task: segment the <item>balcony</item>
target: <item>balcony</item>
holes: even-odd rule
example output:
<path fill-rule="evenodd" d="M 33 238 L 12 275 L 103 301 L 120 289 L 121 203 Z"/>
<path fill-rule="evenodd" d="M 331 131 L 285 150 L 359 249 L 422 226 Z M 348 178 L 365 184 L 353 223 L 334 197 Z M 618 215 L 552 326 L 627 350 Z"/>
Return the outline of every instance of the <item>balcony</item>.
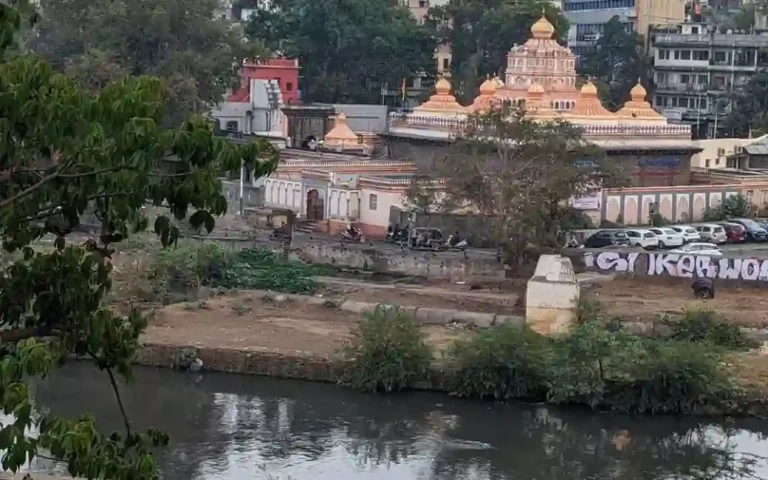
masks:
<path fill-rule="evenodd" d="M 679 83 L 669 82 L 661 82 L 656 84 L 656 90 L 662 90 L 678 92 L 689 92 L 693 93 L 706 92 L 708 89 L 708 85 L 706 84 Z"/>

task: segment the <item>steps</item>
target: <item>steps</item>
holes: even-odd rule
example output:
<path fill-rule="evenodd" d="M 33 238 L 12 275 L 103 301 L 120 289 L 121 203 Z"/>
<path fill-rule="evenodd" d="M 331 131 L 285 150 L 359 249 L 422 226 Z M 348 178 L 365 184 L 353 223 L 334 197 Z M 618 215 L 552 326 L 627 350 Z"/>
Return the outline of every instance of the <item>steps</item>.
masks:
<path fill-rule="evenodd" d="M 294 230 L 301 233 L 310 234 L 318 232 L 320 225 L 323 221 L 304 221 L 296 224 Z"/>

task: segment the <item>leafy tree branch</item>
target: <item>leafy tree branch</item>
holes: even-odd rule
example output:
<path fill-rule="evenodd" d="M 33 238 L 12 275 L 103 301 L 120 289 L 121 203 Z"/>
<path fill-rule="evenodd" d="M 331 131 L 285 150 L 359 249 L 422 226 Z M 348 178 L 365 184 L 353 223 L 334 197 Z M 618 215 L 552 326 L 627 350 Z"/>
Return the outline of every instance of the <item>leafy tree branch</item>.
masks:
<path fill-rule="evenodd" d="M 23 254 L 0 268 L 0 408 L 13 419 L 0 427 L 0 447 L 3 470 L 14 472 L 40 454 L 66 462 L 70 475 L 91 479 L 154 480 L 159 478 L 151 449 L 168 444 L 168 436 L 158 431 L 135 432 L 131 427 L 118 387 L 117 374 L 128 380 L 132 379 L 131 364 L 147 321 L 137 310 L 122 316 L 111 309 L 107 299 L 112 283 L 111 245 L 149 226 L 141 208 L 147 203 L 166 206 L 177 220 L 188 219 L 194 227 L 215 228 L 215 216 L 225 213 L 227 205 L 219 178 L 223 173 L 245 167 L 259 177 L 275 170 L 279 153 L 265 140 L 239 147 L 213 135 L 212 125 L 204 118 L 191 117 L 176 128 L 166 128 L 165 114 L 171 95 L 165 82 L 151 77 L 126 77 L 95 90 L 86 90 L 81 84 L 54 70 L 44 59 L 21 53 L 19 29 L 33 15 L 24 0 L 0 4 L 0 88 L 0 235 L 5 251 Z M 28 384 L 34 379 L 46 377 L 71 354 L 91 357 L 97 368 L 106 372 L 124 419 L 125 433 L 100 434 L 92 417 L 85 416 L 76 420 L 34 415 Z M 84 214 L 93 212 L 103 222 L 99 242 L 89 240 L 79 246 L 66 240 Z M 169 218 L 160 215 L 153 226 L 165 246 L 173 243 L 179 235 Z M 53 252 L 35 251 L 32 242 L 48 234 L 56 235 Z M 32 426 L 40 429 L 37 439 L 26 434 Z"/>

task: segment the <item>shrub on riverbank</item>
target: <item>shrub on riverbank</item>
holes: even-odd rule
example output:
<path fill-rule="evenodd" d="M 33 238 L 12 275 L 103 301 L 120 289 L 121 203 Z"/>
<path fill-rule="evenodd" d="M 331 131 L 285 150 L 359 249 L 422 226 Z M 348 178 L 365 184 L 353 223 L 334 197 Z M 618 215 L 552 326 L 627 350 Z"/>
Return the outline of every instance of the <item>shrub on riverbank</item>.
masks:
<path fill-rule="evenodd" d="M 692 413 L 718 407 L 736 393 L 722 367 L 722 356 L 708 344 L 637 337 L 616 326 L 607 328 L 596 321 L 587 321 L 575 326 L 567 337 L 555 339 L 540 336 L 530 330 L 499 327 L 488 329 L 469 340 L 458 342 L 447 359 L 456 372 L 455 391 L 458 396 L 501 399 L 521 398 L 558 404 L 581 404 L 623 412 L 642 413 Z"/>
<path fill-rule="evenodd" d="M 456 382 L 455 393 L 460 396 L 471 396 L 501 400 L 524 397 L 538 398 L 545 395 L 551 354 L 549 340 L 528 329 L 521 329 L 509 326 L 501 326 L 481 331 L 471 339 L 457 341 L 449 351 L 448 358 L 456 372 Z"/>
<path fill-rule="evenodd" d="M 396 307 L 379 306 L 372 314 L 366 314 L 341 352 L 344 360 L 344 369 L 341 380 L 342 384 L 367 392 L 390 392 L 404 389 L 416 381 L 426 379 L 433 357 L 432 351 L 426 340 L 426 335 L 407 313 Z"/>
<path fill-rule="evenodd" d="M 703 310 L 686 311 L 682 319 L 678 320 L 665 319 L 665 323 L 672 328 L 673 332 L 671 338 L 675 340 L 694 342 L 703 342 L 722 347 L 737 350 L 757 347 L 757 343 L 749 339 L 741 330 L 738 325 L 733 324 L 714 311 Z"/>
<path fill-rule="evenodd" d="M 160 250 L 156 253 L 155 260 L 150 276 L 154 279 L 157 285 L 156 289 L 165 295 L 172 294 L 185 300 L 184 293 L 204 286 L 231 289 L 265 289 L 288 293 L 312 293 L 318 286 L 313 277 L 327 272 L 326 268 L 283 260 L 280 256 L 267 249 L 254 249 L 232 250 L 213 243 L 182 243 L 176 248 Z"/>

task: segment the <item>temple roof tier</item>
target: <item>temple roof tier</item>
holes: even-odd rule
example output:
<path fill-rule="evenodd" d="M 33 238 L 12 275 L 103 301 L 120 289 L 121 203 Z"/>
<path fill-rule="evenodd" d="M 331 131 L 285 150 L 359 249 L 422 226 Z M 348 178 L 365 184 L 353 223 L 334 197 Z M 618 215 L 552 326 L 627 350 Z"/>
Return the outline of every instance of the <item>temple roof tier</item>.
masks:
<path fill-rule="evenodd" d="M 450 83 L 445 77 L 441 77 L 437 82 L 435 86 L 436 93 L 431 96 L 429 100 L 414 109 L 417 114 L 447 115 L 465 114 L 471 112 L 468 108 L 461 105 L 457 102 L 455 97 L 450 93 L 452 88 Z"/>
<path fill-rule="evenodd" d="M 642 120 L 655 123 L 666 123 L 666 118 L 652 108 L 649 102 L 646 101 L 647 92 L 638 78 L 638 84 L 630 91 L 630 100 L 626 102 L 622 108 L 615 114 L 623 119 L 633 119 Z"/>

